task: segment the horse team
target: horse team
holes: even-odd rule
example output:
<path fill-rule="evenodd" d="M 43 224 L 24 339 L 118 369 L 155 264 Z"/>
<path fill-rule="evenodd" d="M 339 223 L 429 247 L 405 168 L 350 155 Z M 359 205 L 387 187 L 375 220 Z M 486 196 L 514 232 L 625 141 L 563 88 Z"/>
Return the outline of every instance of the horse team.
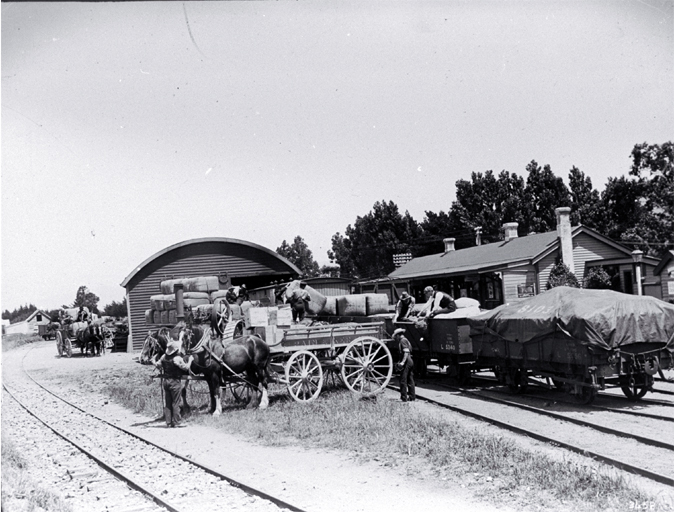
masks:
<path fill-rule="evenodd" d="M 194 357 L 189 370 L 192 374 L 203 376 L 209 388 L 211 414 L 219 416 L 222 412 L 220 389 L 225 383 L 233 381 L 241 382 L 259 392 L 258 408 L 265 409 L 268 405 L 268 394 L 267 390 L 268 380 L 267 366 L 270 359 L 270 351 L 268 346 L 258 335 L 247 335 L 225 341 L 218 331 L 211 327 L 189 324 L 181 321 L 174 328 L 162 327 L 155 331 L 150 331 L 144 343 L 139 362 L 146 365 L 154 364 L 166 351 L 168 345 L 173 341 L 178 341 L 181 347 L 181 355 Z M 186 385 L 182 388 L 183 406 L 189 408 L 186 399 Z"/>

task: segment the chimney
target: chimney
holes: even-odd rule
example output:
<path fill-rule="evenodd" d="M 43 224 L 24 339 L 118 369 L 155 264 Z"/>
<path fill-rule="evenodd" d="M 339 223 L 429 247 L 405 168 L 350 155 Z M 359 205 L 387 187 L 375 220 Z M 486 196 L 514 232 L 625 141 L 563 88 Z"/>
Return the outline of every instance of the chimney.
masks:
<path fill-rule="evenodd" d="M 571 233 L 570 215 L 571 209 L 570 207 L 560 207 L 555 209 L 557 224 L 557 233 L 559 238 L 562 261 L 569 269 L 571 273 L 575 273 L 573 257 L 573 249 Z"/>
<path fill-rule="evenodd" d="M 480 226 L 475 228 L 476 240 L 475 238 L 476 246 L 480 246 L 481 245 L 481 241 L 482 227 Z"/>
<path fill-rule="evenodd" d="M 505 240 L 506 242 L 513 239 L 518 237 L 518 222 L 511 222 L 509 223 L 504 223 L 503 227 L 505 235 Z"/>
<path fill-rule="evenodd" d="M 454 238 L 444 238 L 443 241 L 445 245 L 445 253 L 451 252 L 456 250 L 455 249 L 454 244 L 456 239 Z"/>

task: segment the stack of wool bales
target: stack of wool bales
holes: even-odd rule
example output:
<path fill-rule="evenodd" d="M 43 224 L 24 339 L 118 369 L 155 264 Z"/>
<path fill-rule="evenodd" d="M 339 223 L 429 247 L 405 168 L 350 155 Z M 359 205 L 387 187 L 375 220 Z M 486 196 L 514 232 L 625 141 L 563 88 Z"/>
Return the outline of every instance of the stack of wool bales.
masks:
<path fill-rule="evenodd" d="M 345 295 L 336 298 L 336 311 L 338 316 L 370 316 L 389 312 L 388 296 L 384 294 L 366 293 L 368 294 Z"/>
<path fill-rule="evenodd" d="M 145 311 L 146 324 L 177 324 L 176 301 L 174 292 L 174 284 L 183 284 L 183 299 L 184 307 L 201 308 L 199 314 L 210 314 L 210 311 L 203 310 L 203 306 L 212 306 L 212 295 L 218 293 L 227 293 L 219 289 L 219 282 L 216 276 L 201 277 L 165 280 L 160 283 L 161 294 L 150 296 L 150 302 L 151 308 Z"/>

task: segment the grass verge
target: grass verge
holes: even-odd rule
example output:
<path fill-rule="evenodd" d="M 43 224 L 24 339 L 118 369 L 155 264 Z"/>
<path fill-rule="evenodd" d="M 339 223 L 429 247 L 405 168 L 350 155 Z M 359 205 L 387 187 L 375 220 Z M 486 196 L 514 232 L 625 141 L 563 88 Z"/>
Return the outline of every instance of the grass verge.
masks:
<path fill-rule="evenodd" d="M 297 445 L 342 450 L 360 460 L 377 460 L 381 465 L 405 468 L 410 473 L 424 472 L 442 480 L 454 480 L 472 488 L 475 494 L 494 503 L 516 504 L 523 510 L 555 510 L 612 511 L 625 510 L 626 506 L 648 504 L 650 510 L 672 510 L 671 505 L 643 492 L 617 470 L 591 461 L 579 462 L 577 457 L 556 458 L 520 444 L 508 438 L 424 413 L 407 404 L 385 400 L 357 401 L 347 390 L 325 390 L 319 399 L 309 404 L 299 404 L 291 400 L 282 386 L 272 385 L 270 389 L 270 408 L 264 411 L 244 409 L 229 403 L 223 416 L 214 418 L 207 414 L 193 415 L 191 421 L 232 432 L 240 432 L 260 443 L 279 446 Z M 161 415 L 161 399 L 159 382 L 152 379 L 150 368 L 138 368 L 126 371 L 99 371 L 97 379 L 85 378 L 76 385 L 104 393 L 120 404 L 151 416 Z M 188 397 L 191 405 L 206 405 L 207 399 L 205 383 L 191 383 L 192 391 Z"/>
<path fill-rule="evenodd" d="M 9 437 L 3 433 L 2 438 L 2 511 L 20 510 L 28 512 L 39 511 L 62 512 L 72 512 L 72 507 L 56 494 L 36 484 L 30 476 L 30 469 L 19 449 Z"/>
<path fill-rule="evenodd" d="M 29 343 L 43 341 L 42 337 L 34 334 L 7 334 L 2 336 L 2 350 L 6 351 L 15 349 Z"/>

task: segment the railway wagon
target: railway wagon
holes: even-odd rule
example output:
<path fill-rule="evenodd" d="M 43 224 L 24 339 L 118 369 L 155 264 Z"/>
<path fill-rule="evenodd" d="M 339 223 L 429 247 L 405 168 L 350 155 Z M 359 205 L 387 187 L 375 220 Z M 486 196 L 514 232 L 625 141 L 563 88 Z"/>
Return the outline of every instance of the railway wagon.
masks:
<path fill-rule="evenodd" d="M 406 336 L 412 346 L 412 354 L 415 366 L 415 373 L 420 376 L 426 376 L 428 365 L 434 364 L 440 367 L 446 367 L 450 373 L 457 377 L 461 383 L 465 383 L 469 380 L 471 371 L 476 369 L 470 336 L 470 327 L 467 318 L 481 314 L 479 302 L 473 299 L 461 298 L 456 300 L 457 310 L 453 313 L 437 315 L 427 320 L 414 317 L 410 320 L 393 322 L 393 328 L 405 328 Z M 396 346 L 390 346 L 391 351 L 399 358 Z"/>
<path fill-rule="evenodd" d="M 493 367 L 497 377 L 515 392 L 524 392 L 531 377 L 547 378 L 558 388 L 563 388 L 583 403 L 592 402 L 598 390 L 619 386 L 629 399 L 639 399 L 652 389 L 655 373 L 673 366 L 674 338 L 674 306 L 652 297 L 634 296 L 608 290 L 593 290 L 557 287 L 519 303 L 502 306 L 484 314 L 468 319 L 474 364 L 480 367 Z"/>

